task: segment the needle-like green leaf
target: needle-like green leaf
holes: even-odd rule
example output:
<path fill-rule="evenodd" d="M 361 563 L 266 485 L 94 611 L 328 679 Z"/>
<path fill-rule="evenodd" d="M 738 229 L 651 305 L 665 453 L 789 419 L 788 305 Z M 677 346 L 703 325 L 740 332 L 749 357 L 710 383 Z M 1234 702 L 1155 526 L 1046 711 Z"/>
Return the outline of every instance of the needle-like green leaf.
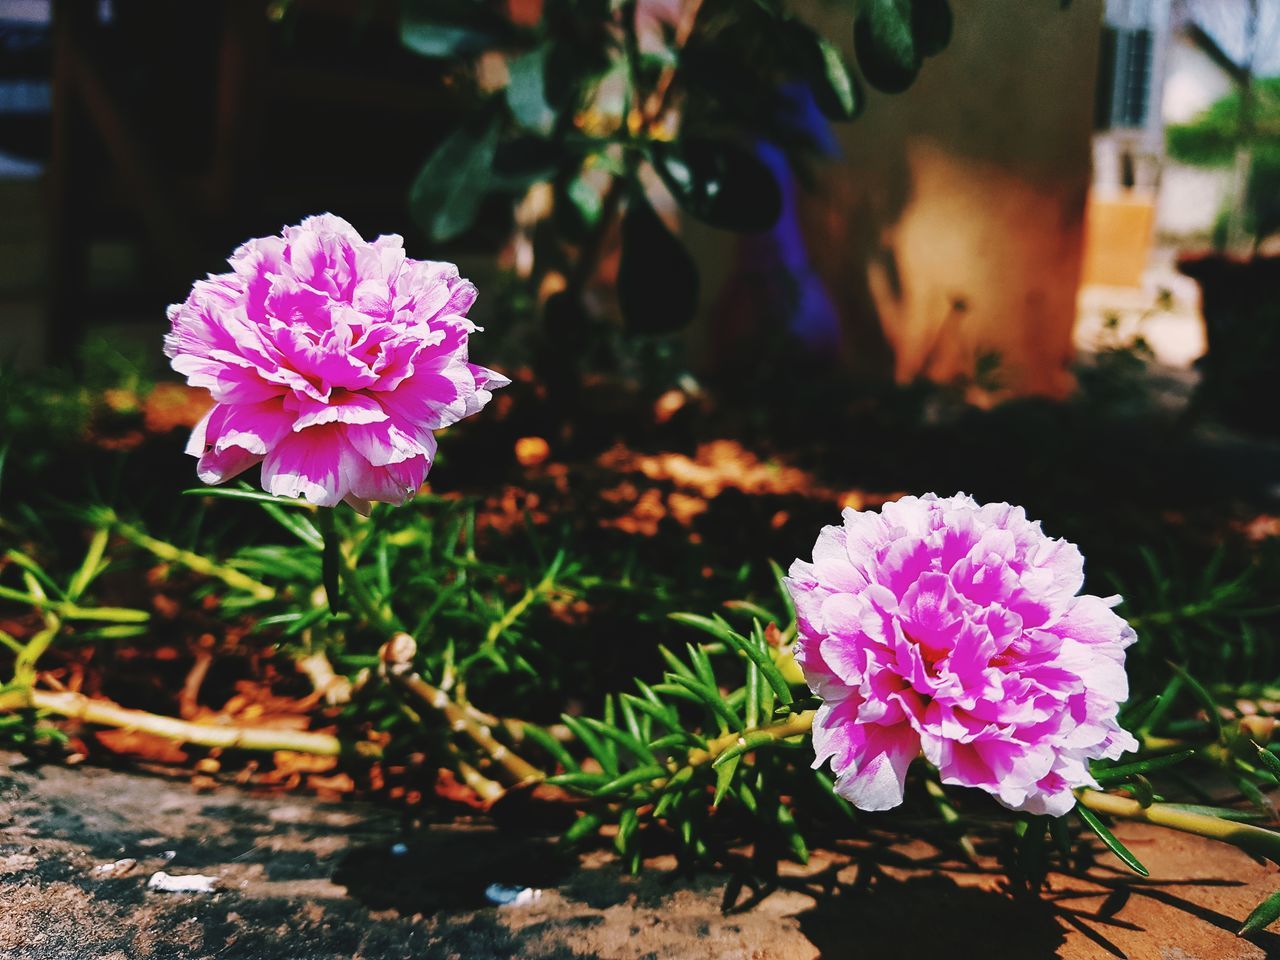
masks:
<path fill-rule="evenodd" d="M 1111 832 L 1092 810 L 1077 801 L 1076 811 L 1082 820 L 1122 862 L 1140 876 L 1149 877 L 1150 873 L 1145 867 Z"/>

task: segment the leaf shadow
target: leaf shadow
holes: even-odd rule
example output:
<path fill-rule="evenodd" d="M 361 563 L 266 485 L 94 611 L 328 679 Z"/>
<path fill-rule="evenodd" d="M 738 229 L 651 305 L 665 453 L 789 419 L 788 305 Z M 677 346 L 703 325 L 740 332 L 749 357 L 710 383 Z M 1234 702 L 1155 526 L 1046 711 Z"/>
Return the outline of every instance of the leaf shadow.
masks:
<path fill-rule="evenodd" d="M 819 951 L 820 960 L 912 960 L 923 956 L 942 955 L 952 960 L 986 960 L 992 956 L 991 931 L 1000 930 L 1000 956 L 1006 960 L 1041 960 L 1054 955 L 1066 937 L 1053 905 L 1039 898 L 1010 896 L 998 891 L 960 885 L 940 874 L 927 874 L 900 880 L 882 874 L 863 890 L 841 886 L 833 895 L 819 897 L 814 907 L 798 915 L 801 931 Z"/>

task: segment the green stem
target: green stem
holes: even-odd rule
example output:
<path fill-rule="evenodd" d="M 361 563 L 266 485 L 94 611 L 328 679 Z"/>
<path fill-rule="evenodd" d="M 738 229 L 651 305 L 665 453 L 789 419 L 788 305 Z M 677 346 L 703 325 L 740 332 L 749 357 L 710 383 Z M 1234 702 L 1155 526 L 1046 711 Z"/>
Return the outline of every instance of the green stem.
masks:
<path fill-rule="evenodd" d="M 337 558 L 340 568 L 340 574 L 349 598 L 353 600 L 370 623 L 382 632 L 393 633 L 403 629 L 387 605 L 378 603 L 368 590 L 358 571 L 358 566 L 350 551 L 339 549 Z"/>
<path fill-rule="evenodd" d="M 1248 824 L 1231 821 L 1210 815 L 1184 810 L 1160 802 L 1144 807 L 1137 801 L 1113 794 L 1084 789 L 1079 795 L 1079 801 L 1093 811 L 1118 818 L 1145 822 L 1232 844 L 1248 852 L 1280 863 L 1280 833 Z"/>
<path fill-rule="evenodd" d="M 491 646 L 518 620 L 539 596 L 548 592 L 554 587 L 560 564 L 555 561 L 539 582 L 527 588 L 521 597 L 507 609 L 501 618 L 491 624 L 486 633 L 485 644 Z"/>
<path fill-rule="evenodd" d="M 106 607 L 81 607 L 71 602 L 55 600 L 0 586 L 0 599 L 5 599 L 33 606 L 43 611 L 53 613 L 66 620 L 90 620 L 117 623 L 147 623 L 151 616 L 145 611 L 126 608 Z"/>
<path fill-rule="evenodd" d="M 220 580 L 228 586 L 245 592 L 259 600 L 272 600 L 275 596 L 275 590 L 235 569 L 215 562 L 203 556 L 151 537 L 131 525 L 114 520 L 113 527 L 123 538 L 148 551 L 163 561 L 179 564 L 199 574 Z"/>
<path fill-rule="evenodd" d="M 709 741 L 705 749 L 699 748 L 690 751 L 684 765 L 694 767 L 713 762 L 722 754 L 734 747 L 744 747 L 748 745 L 748 736 L 754 744 L 753 749 L 774 742 L 810 732 L 816 711 L 808 710 L 793 714 L 786 719 L 769 725 L 740 733 L 732 732 Z"/>
<path fill-rule="evenodd" d="M 334 510 L 320 510 L 317 516 L 317 524 L 323 537 L 322 561 L 323 580 L 327 599 L 331 613 L 336 614 L 342 610 L 341 581 L 342 551 L 342 543 L 337 527 Z"/>

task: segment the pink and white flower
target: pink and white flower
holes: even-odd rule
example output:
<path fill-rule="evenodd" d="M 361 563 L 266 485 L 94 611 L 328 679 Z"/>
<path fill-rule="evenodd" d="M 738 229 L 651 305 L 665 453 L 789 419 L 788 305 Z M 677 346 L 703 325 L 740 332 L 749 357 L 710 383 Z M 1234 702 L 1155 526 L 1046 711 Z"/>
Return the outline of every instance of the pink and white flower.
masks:
<path fill-rule="evenodd" d="M 185 302 L 168 308 L 171 330 L 165 339 L 165 353 L 190 385 L 208 389 L 217 403 L 193 431 L 186 452 L 199 458 L 198 474 L 205 483 L 220 484 L 261 462 L 263 488 L 272 493 L 331 507 L 344 500 L 365 513 L 371 501 L 402 503 L 422 485 L 436 452 L 435 431 L 479 411 L 508 379 L 468 360 L 468 338 L 480 328 L 464 316 L 476 297 L 476 288 L 450 263 L 408 259 L 400 236 L 388 235 L 367 243 L 345 220 L 325 214 L 286 228 L 280 236 L 249 240 L 230 257 L 231 272 L 198 281 Z"/>
<path fill-rule="evenodd" d="M 842 525 L 823 528 L 810 562 L 795 561 L 787 583 L 799 613 L 796 658 L 811 688 L 823 701 L 814 720 L 815 767 L 830 759 L 838 792 L 862 810 L 885 810 L 901 803 L 908 766 L 922 752 L 947 784 L 983 788 L 1009 809 L 1061 816 L 1074 806 L 1073 788 L 1096 785 L 1088 767 L 1090 759 L 1115 759 L 1138 744 L 1117 722 L 1118 707 L 1129 696 L 1123 650 L 1136 639 L 1133 629 L 1111 609 L 1120 599 L 1078 594 L 1083 584 L 1083 557 L 1072 543 L 1047 537 L 1021 508 L 1004 503 L 980 505 L 964 494 L 942 499 L 931 494 L 886 504 L 880 513 L 845 510 Z"/>

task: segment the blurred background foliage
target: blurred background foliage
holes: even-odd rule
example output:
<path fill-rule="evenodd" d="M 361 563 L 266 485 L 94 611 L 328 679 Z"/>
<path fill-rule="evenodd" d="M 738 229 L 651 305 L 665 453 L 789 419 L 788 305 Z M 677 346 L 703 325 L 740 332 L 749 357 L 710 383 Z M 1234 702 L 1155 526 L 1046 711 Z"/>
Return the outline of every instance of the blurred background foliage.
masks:
<path fill-rule="evenodd" d="M 1236 163 L 1239 150 L 1249 154 L 1249 169 L 1244 185 L 1245 224 L 1255 249 L 1280 229 L 1280 77 L 1254 79 L 1250 82 L 1247 105 L 1245 92 L 1238 89 L 1219 100 L 1193 122 L 1170 126 L 1166 132 L 1170 156 L 1185 163 L 1211 167 L 1227 167 Z M 1225 244 L 1225 236 L 1219 228 L 1219 245 Z"/>

